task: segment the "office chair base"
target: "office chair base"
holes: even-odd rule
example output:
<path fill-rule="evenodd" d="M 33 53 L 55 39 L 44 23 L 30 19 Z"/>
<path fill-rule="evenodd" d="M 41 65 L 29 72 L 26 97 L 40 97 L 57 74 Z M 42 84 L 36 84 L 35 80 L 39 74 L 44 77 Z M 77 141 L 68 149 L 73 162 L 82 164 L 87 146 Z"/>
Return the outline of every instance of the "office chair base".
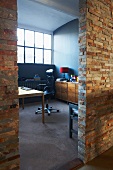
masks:
<path fill-rule="evenodd" d="M 47 115 L 50 116 L 51 112 L 59 112 L 59 110 L 57 109 L 53 109 L 53 108 L 48 106 L 48 104 L 46 104 L 46 108 L 44 108 L 44 112 L 49 114 Z M 40 106 L 37 111 L 36 110 L 35 114 L 42 114 L 42 108 Z"/>

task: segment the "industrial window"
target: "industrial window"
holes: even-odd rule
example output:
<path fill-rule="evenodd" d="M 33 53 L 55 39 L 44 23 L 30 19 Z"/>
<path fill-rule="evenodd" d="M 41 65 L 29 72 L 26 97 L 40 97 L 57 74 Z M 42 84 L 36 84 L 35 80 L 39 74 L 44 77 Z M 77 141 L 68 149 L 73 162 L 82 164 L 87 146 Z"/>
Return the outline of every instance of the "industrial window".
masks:
<path fill-rule="evenodd" d="M 51 38 L 52 38 L 51 34 L 47 34 L 39 32 L 29 30 L 25 29 L 17 28 L 17 38 L 18 36 L 17 46 L 18 50 L 17 51 L 17 63 L 34 63 L 47 64 L 51 64 L 52 52 Z"/>

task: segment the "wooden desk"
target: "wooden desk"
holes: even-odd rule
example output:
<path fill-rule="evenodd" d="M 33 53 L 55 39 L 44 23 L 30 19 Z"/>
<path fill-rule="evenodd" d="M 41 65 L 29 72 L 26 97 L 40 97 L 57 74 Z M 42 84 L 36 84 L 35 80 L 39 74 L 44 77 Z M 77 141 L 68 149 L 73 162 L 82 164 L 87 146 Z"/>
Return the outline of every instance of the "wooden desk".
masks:
<path fill-rule="evenodd" d="M 42 96 L 42 123 L 44 123 L 44 95 L 43 91 L 35 90 L 31 89 L 33 90 L 24 90 L 20 88 L 22 87 L 18 87 L 18 93 L 19 91 L 18 96 L 18 98 L 22 98 L 22 107 L 24 110 L 24 98 L 38 96 Z"/>

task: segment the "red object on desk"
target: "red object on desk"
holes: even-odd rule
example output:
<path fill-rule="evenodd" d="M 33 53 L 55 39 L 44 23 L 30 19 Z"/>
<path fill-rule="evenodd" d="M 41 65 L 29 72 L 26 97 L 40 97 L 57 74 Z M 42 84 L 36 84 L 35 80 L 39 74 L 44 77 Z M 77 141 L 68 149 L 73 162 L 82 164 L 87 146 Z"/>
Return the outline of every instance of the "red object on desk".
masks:
<path fill-rule="evenodd" d="M 67 67 L 60 67 L 60 73 L 68 73 L 69 72 L 69 68 Z"/>
<path fill-rule="evenodd" d="M 69 72 L 69 68 L 67 67 L 60 67 L 60 73 L 64 73 L 63 77 L 65 78 L 65 73 L 68 73 Z"/>

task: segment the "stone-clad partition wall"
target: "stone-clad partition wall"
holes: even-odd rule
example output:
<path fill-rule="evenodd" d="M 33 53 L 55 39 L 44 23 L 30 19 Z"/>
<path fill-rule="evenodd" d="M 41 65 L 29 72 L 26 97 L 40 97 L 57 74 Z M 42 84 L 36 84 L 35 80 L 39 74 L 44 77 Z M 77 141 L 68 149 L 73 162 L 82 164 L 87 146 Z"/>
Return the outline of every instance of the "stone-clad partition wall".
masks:
<path fill-rule="evenodd" d="M 80 13 L 79 36 L 79 43 L 80 47 L 79 62 L 80 65 L 79 70 L 79 124 L 78 137 L 79 141 L 78 146 L 78 154 L 81 159 L 85 162 L 87 162 L 92 159 L 99 155 L 110 148 L 113 144 L 113 0 L 80 0 Z"/>
<path fill-rule="evenodd" d="M 79 87 L 78 106 L 79 111 L 78 118 L 78 157 L 82 159 L 85 163 L 86 161 L 85 159 L 86 155 L 86 151 L 85 149 L 86 145 L 86 141 L 85 137 L 86 133 L 86 66 L 87 68 L 86 63 L 86 30 L 86 0 L 79 0 L 79 10 L 80 14 L 79 21 L 79 68 L 78 72 L 79 80 Z"/>
<path fill-rule="evenodd" d="M 18 136 L 19 122 L 19 111 L 17 95 L 18 93 L 18 87 L 17 80 L 18 76 L 17 57 L 17 38 L 16 34 L 17 26 L 17 4 L 16 0 L 10 0 L 12 1 L 6 0 L 0 0 L 0 169 L 3 170 L 16 170 L 20 169 L 19 156 L 19 148 L 18 150 L 19 142 Z"/>

